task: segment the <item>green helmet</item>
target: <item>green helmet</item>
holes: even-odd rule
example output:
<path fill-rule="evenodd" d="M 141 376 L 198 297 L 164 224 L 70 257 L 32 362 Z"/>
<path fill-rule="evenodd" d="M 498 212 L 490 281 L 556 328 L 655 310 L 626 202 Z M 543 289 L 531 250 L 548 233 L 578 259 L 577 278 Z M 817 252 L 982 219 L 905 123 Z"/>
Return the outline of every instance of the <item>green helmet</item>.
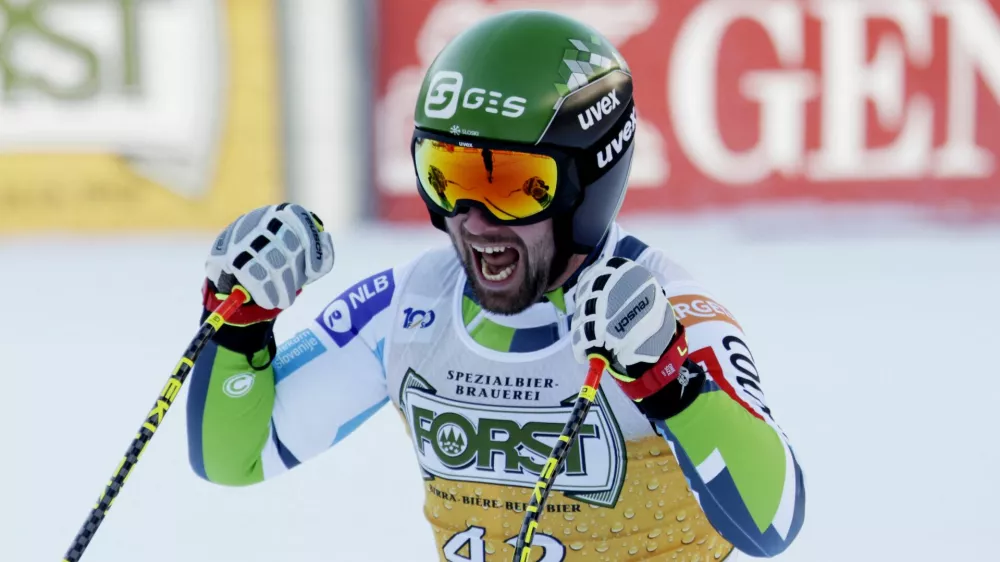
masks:
<path fill-rule="evenodd" d="M 612 44 L 593 29 L 567 17 L 545 11 L 527 10 L 504 13 L 484 20 L 456 37 L 440 52 L 427 71 L 416 103 L 414 146 L 419 136 L 434 135 L 434 139 L 484 149 L 506 149 L 550 155 L 558 164 L 558 187 L 543 211 L 518 222 L 522 224 L 554 217 L 560 237 L 572 243 L 571 251 L 586 253 L 598 246 L 617 215 L 624 197 L 632 158 L 636 121 L 631 74 L 624 60 Z M 432 189 L 420 186 L 420 172 L 418 168 L 418 189 L 427 204 L 433 224 L 444 231 L 444 217 L 461 211 L 463 206 L 478 205 L 497 216 L 495 211 L 474 200 L 434 203 Z M 429 180 L 437 179 L 434 188 L 444 196 L 439 170 L 431 169 Z M 534 180 L 536 193 L 539 180 L 525 178 L 525 192 Z"/>

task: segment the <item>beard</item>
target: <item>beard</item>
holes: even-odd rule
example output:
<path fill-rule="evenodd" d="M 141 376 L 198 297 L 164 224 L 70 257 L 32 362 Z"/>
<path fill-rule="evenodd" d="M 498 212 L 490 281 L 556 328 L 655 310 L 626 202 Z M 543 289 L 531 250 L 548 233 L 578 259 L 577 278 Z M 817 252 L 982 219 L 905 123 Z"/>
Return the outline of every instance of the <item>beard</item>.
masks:
<path fill-rule="evenodd" d="M 449 231 L 450 238 L 463 265 L 473 293 L 482 308 L 494 314 L 513 315 L 522 312 L 538 301 L 549 286 L 552 266 L 555 255 L 555 249 L 551 239 L 538 241 L 535 245 L 528 247 L 519 238 L 489 238 L 482 241 L 488 244 L 505 245 L 515 248 L 518 252 L 517 275 L 523 275 L 522 282 L 502 291 L 488 289 L 482 285 L 476 259 L 469 245 L 459 240 Z"/>

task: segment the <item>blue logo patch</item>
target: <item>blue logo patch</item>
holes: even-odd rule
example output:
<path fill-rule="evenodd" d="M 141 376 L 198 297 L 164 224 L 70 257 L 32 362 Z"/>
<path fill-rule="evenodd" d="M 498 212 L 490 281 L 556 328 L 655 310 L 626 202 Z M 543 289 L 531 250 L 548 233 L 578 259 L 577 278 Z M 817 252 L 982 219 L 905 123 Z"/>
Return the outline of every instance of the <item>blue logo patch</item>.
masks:
<path fill-rule="evenodd" d="M 375 315 L 388 307 L 394 292 L 394 279 L 391 269 L 372 276 L 351 287 L 329 304 L 320 316 L 316 320 L 331 337 L 338 346 L 343 347 L 355 337 L 370 321 Z"/>
<path fill-rule="evenodd" d="M 285 342 L 277 349 L 276 356 L 272 364 L 275 374 L 275 382 L 278 382 L 291 374 L 326 351 L 325 347 L 311 330 L 303 330 Z"/>
<path fill-rule="evenodd" d="M 425 328 L 431 326 L 435 319 L 435 314 L 433 310 L 424 310 L 409 308 L 403 310 L 404 314 L 403 329 L 420 328 Z"/>

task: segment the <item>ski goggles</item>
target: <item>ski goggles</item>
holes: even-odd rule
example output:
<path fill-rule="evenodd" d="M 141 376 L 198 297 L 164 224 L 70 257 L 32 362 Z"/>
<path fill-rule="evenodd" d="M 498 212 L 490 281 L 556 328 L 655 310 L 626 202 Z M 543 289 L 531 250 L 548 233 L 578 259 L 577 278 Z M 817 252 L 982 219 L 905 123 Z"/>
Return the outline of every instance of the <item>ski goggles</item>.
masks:
<path fill-rule="evenodd" d="M 490 142 L 486 143 L 461 140 L 418 130 L 413 135 L 412 153 L 421 196 L 433 212 L 446 216 L 453 216 L 464 207 L 475 205 L 487 211 L 499 221 L 510 224 L 523 224 L 543 220 L 561 209 L 569 196 L 578 191 L 561 173 L 570 157 L 566 154 L 532 146 L 532 152 L 525 151 L 526 146 Z"/>

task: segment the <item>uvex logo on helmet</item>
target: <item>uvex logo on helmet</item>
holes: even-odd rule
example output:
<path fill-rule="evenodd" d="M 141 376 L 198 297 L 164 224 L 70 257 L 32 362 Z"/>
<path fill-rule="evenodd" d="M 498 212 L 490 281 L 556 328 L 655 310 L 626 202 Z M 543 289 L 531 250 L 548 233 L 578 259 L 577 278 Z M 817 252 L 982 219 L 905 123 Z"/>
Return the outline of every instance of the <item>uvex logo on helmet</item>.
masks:
<path fill-rule="evenodd" d="M 600 122 L 604 116 L 610 115 L 620 104 L 617 95 L 617 90 L 612 90 L 583 112 L 577 115 L 580 126 L 582 130 L 586 130 L 593 126 L 596 122 Z"/>
<path fill-rule="evenodd" d="M 597 158 L 598 168 L 602 169 L 606 167 L 610 164 L 626 149 L 628 144 L 632 139 L 637 126 L 637 120 L 636 109 L 633 107 L 630 117 L 619 131 L 616 137 L 613 137 L 609 143 L 601 151 L 597 153 Z"/>
<path fill-rule="evenodd" d="M 424 102 L 424 113 L 428 118 L 447 119 L 453 117 L 457 111 L 460 101 L 463 108 L 473 110 L 480 109 L 491 114 L 498 114 L 510 118 L 517 118 L 525 112 L 526 98 L 515 96 L 506 96 L 501 92 L 475 87 L 468 88 L 462 93 L 464 78 L 460 72 L 443 70 L 434 74 L 428 87 Z M 502 110 L 497 107 L 502 105 Z"/>

